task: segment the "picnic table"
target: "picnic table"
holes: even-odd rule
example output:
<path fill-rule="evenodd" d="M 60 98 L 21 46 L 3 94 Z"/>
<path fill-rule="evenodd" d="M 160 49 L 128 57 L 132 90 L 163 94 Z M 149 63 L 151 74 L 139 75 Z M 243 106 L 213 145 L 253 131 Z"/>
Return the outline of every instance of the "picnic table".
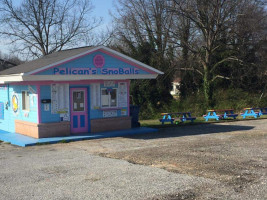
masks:
<path fill-rule="evenodd" d="M 217 120 L 222 119 L 226 119 L 231 117 L 235 120 L 238 115 L 239 114 L 235 114 L 233 109 L 223 109 L 217 110 L 219 109 L 215 110 L 214 109 L 212 110 L 207 110 L 208 114 L 203 116 L 207 122 L 210 119 L 215 119 Z"/>
<path fill-rule="evenodd" d="M 196 117 L 192 117 L 190 112 L 177 112 L 175 113 L 161 113 L 162 117 L 162 118 L 158 120 L 164 125 L 165 122 L 171 122 L 172 125 L 173 123 L 176 119 L 180 119 L 182 123 L 183 122 L 188 121 L 195 122 L 193 121 L 197 118 Z"/>
<path fill-rule="evenodd" d="M 262 115 L 267 115 L 267 108 L 244 108 L 244 113 L 241 113 L 241 117 L 242 115 L 244 120 L 247 117 L 252 117 L 257 118 L 261 116 Z"/>
<path fill-rule="evenodd" d="M 260 115 L 267 115 L 267 107 L 263 108 L 260 108 Z"/>

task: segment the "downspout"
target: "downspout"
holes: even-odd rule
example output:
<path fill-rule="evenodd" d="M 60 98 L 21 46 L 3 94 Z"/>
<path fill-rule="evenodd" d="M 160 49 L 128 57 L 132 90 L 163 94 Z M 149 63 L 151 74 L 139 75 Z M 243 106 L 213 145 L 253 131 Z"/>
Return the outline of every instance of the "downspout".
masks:
<path fill-rule="evenodd" d="M 10 108 L 10 98 L 9 91 L 10 87 L 9 89 L 9 82 L 7 85 L 7 97 L 8 101 L 6 103 L 6 109 L 7 111 L 9 106 Z"/>

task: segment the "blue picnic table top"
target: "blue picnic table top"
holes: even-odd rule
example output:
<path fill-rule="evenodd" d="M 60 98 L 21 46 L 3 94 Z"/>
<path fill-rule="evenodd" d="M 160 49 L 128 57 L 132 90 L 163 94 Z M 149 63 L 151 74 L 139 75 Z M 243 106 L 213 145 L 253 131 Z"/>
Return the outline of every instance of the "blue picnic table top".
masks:
<path fill-rule="evenodd" d="M 233 109 L 216 109 L 218 110 L 213 109 L 211 110 L 207 110 L 207 115 L 205 115 L 203 116 L 206 121 L 208 121 L 210 119 L 215 119 L 217 120 L 222 119 L 226 119 L 231 117 L 235 120 L 238 115 L 239 114 L 235 114 Z"/>
<path fill-rule="evenodd" d="M 261 116 L 262 115 L 267 115 L 267 108 L 261 108 L 255 107 L 257 108 L 246 108 L 242 109 L 244 110 L 244 113 L 241 113 L 241 115 L 243 118 L 244 120 L 247 117 L 252 117 L 257 118 Z"/>
<path fill-rule="evenodd" d="M 175 112 L 171 113 L 161 113 L 162 118 L 158 120 L 163 124 L 166 122 L 171 122 L 172 125 L 174 121 L 176 120 L 174 119 L 180 119 L 182 123 L 183 122 L 188 121 L 195 122 L 193 121 L 197 118 L 191 116 L 191 112 Z"/>

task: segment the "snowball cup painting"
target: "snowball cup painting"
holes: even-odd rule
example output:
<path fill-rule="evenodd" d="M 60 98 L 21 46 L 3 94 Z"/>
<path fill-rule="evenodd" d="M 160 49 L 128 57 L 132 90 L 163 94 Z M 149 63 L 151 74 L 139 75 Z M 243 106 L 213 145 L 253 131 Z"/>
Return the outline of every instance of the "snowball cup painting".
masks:
<path fill-rule="evenodd" d="M 131 123 L 129 95 L 130 80 L 135 79 L 155 79 L 162 72 L 138 61 L 111 49 L 103 46 L 85 47 L 60 51 L 47 55 L 43 57 L 0 72 L 0 130 L 17 133 L 35 138 L 41 138 L 73 135 L 83 133 L 94 133 L 108 131 L 122 130 L 131 128 Z"/>

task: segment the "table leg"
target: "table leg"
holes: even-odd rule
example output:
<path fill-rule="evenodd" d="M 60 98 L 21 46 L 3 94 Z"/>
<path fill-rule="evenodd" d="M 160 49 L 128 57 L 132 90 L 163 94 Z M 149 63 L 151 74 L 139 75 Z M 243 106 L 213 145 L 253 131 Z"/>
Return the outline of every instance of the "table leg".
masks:
<path fill-rule="evenodd" d="M 217 112 L 213 112 L 213 115 L 218 122 L 219 118 L 216 113 Z"/>
<path fill-rule="evenodd" d="M 209 111 L 205 118 L 206 123 L 207 122 L 209 118 L 210 114 L 210 113 Z"/>
<path fill-rule="evenodd" d="M 258 113 L 257 115 L 254 110 L 251 110 L 251 114 L 255 117 L 253 118 L 257 118 L 258 117 Z"/>
<path fill-rule="evenodd" d="M 243 115 L 243 119 L 245 119 L 248 113 L 248 110 L 245 110 L 245 113 Z"/>

